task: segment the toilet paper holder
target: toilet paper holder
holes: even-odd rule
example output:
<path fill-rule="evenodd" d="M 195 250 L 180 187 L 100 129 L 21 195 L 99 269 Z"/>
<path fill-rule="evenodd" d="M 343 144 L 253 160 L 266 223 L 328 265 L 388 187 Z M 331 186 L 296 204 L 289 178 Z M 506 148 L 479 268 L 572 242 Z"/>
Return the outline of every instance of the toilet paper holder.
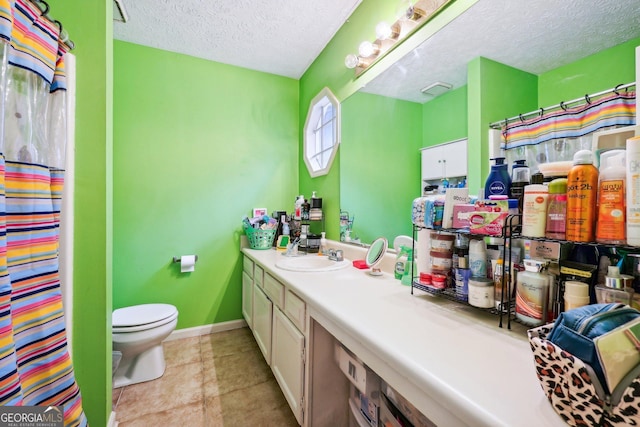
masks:
<path fill-rule="evenodd" d="M 181 256 L 178 257 L 174 256 L 172 260 L 173 260 L 174 263 L 180 263 L 181 261 Z M 196 254 L 195 256 L 195 260 L 197 263 L 198 259 L 198 257 Z"/>

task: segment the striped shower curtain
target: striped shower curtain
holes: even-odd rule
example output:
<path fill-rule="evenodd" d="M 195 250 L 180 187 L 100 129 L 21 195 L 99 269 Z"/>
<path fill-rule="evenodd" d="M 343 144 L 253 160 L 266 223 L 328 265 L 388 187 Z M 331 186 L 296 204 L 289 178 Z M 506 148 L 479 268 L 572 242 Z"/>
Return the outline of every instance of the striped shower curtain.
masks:
<path fill-rule="evenodd" d="M 572 160 L 574 153 L 582 149 L 592 149 L 592 134 L 599 130 L 615 127 L 632 125 L 636 123 L 636 92 L 632 90 L 614 91 L 594 99 L 586 97 L 584 104 L 570 108 L 562 108 L 549 112 L 542 110 L 539 115 L 528 119 L 515 120 L 502 126 L 502 135 L 501 148 L 505 151 L 508 162 L 512 163 L 516 160 L 525 159 L 532 170 L 537 169 L 537 165 L 541 163 Z"/>
<path fill-rule="evenodd" d="M 27 0 L 0 0 L 0 138 L 0 405 L 23 406 L 63 406 L 65 426 L 87 425 L 68 349 L 58 268 L 60 206 L 63 185 L 66 135 L 66 85 L 64 71 L 65 46 L 59 41 L 59 27 L 43 16 L 39 8 Z"/>

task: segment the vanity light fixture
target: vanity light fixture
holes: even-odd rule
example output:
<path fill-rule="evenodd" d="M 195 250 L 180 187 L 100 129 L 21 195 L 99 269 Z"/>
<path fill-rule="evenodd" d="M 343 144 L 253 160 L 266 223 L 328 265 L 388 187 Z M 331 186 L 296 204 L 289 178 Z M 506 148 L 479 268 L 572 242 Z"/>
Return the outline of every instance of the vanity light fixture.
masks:
<path fill-rule="evenodd" d="M 363 73 L 369 67 L 383 57 L 391 50 L 403 40 L 407 38 L 453 0 L 401 0 L 401 3 L 397 10 L 396 15 L 397 20 L 391 25 L 385 22 L 381 22 L 376 25 L 375 31 L 377 39 L 372 42 L 367 41 L 360 44 L 358 51 L 358 55 L 350 54 L 345 58 L 345 67 L 355 69 L 356 77 Z"/>
<path fill-rule="evenodd" d="M 397 39 L 400 33 L 400 29 L 398 25 L 394 24 L 395 25 L 391 26 L 386 22 L 382 21 L 376 25 L 376 30 L 375 28 L 376 35 L 379 40 L 389 40 L 389 39 L 393 40 Z"/>
<path fill-rule="evenodd" d="M 452 89 L 453 85 L 448 83 L 444 82 L 437 81 L 421 89 L 422 93 L 429 96 L 436 97 Z"/>
<path fill-rule="evenodd" d="M 367 41 L 363 41 L 359 46 L 358 50 L 359 56 L 363 58 L 367 58 L 371 56 L 376 55 L 380 52 L 380 50 L 379 46 L 375 43 L 374 43 Z"/>

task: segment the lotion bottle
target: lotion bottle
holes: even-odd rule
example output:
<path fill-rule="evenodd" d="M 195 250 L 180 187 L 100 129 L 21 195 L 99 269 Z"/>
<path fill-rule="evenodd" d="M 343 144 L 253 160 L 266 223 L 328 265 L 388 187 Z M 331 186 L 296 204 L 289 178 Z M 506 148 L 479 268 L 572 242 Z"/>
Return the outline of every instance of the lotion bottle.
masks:
<path fill-rule="evenodd" d="M 593 156 L 590 150 L 581 150 L 575 153 L 573 161 L 574 165 L 570 171 L 567 178 L 567 214 L 566 237 L 567 240 L 579 242 L 592 242 L 595 237 L 596 206 L 597 198 L 598 176 L 598 170 L 593 164 Z"/>
<path fill-rule="evenodd" d="M 600 163 L 600 169 L 598 191 L 598 216 L 596 230 L 596 241 L 600 243 L 615 244 L 625 244 L 626 240 L 626 229 L 625 188 L 626 172 L 625 168 L 626 160 L 626 154 L 624 150 L 611 150 L 601 154 Z"/>
<path fill-rule="evenodd" d="M 627 240 L 627 244 L 634 246 L 640 246 L 640 135 L 626 140 L 626 184 L 627 185 L 626 198 Z"/>
<path fill-rule="evenodd" d="M 523 215 L 522 218 L 522 235 L 530 237 L 544 237 L 546 221 L 548 196 L 549 191 L 547 186 L 542 184 L 531 184 L 524 187 Z"/>
<path fill-rule="evenodd" d="M 538 326 L 546 323 L 548 313 L 549 289 L 549 277 L 542 272 L 548 262 L 532 259 L 528 259 L 524 261 L 525 267 L 525 271 L 517 275 L 516 294 L 516 316 L 521 322 L 531 326 Z"/>

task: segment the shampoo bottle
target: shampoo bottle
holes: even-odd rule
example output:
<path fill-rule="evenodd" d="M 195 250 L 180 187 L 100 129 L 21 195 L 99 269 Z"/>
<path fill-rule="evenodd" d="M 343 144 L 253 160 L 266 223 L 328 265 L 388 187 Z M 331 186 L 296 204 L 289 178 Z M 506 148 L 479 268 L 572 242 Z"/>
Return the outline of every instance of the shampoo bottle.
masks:
<path fill-rule="evenodd" d="M 640 246 L 640 135 L 626 140 L 626 183 L 627 187 L 626 196 L 627 241 L 627 244 L 634 246 Z"/>
<path fill-rule="evenodd" d="M 491 166 L 491 170 L 485 183 L 484 199 L 488 199 L 493 195 L 504 195 L 509 196 L 509 193 L 511 184 L 511 180 L 509 176 L 507 165 L 504 157 L 497 157 L 499 158 L 494 158 L 495 164 Z"/>
<path fill-rule="evenodd" d="M 567 214 L 566 237 L 567 240 L 579 242 L 590 242 L 594 240 L 595 236 L 596 207 L 597 197 L 598 175 L 598 170 L 593 164 L 593 156 L 590 150 L 580 150 L 574 154 L 573 166 L 568 175 L 567 182 Z"/>
<path fill-rule="evenodd" d="M 624 150 L 611 150 L 601 154 L 600 163 L 600 169 L 598 189 L 598 216 L 596 228 L 596 241 L 600 243 L 615 244 L 625 244 L 626 240 L 626 227 L 625 190 L 626 170 L 625 172 L 626 154 Z"/>

